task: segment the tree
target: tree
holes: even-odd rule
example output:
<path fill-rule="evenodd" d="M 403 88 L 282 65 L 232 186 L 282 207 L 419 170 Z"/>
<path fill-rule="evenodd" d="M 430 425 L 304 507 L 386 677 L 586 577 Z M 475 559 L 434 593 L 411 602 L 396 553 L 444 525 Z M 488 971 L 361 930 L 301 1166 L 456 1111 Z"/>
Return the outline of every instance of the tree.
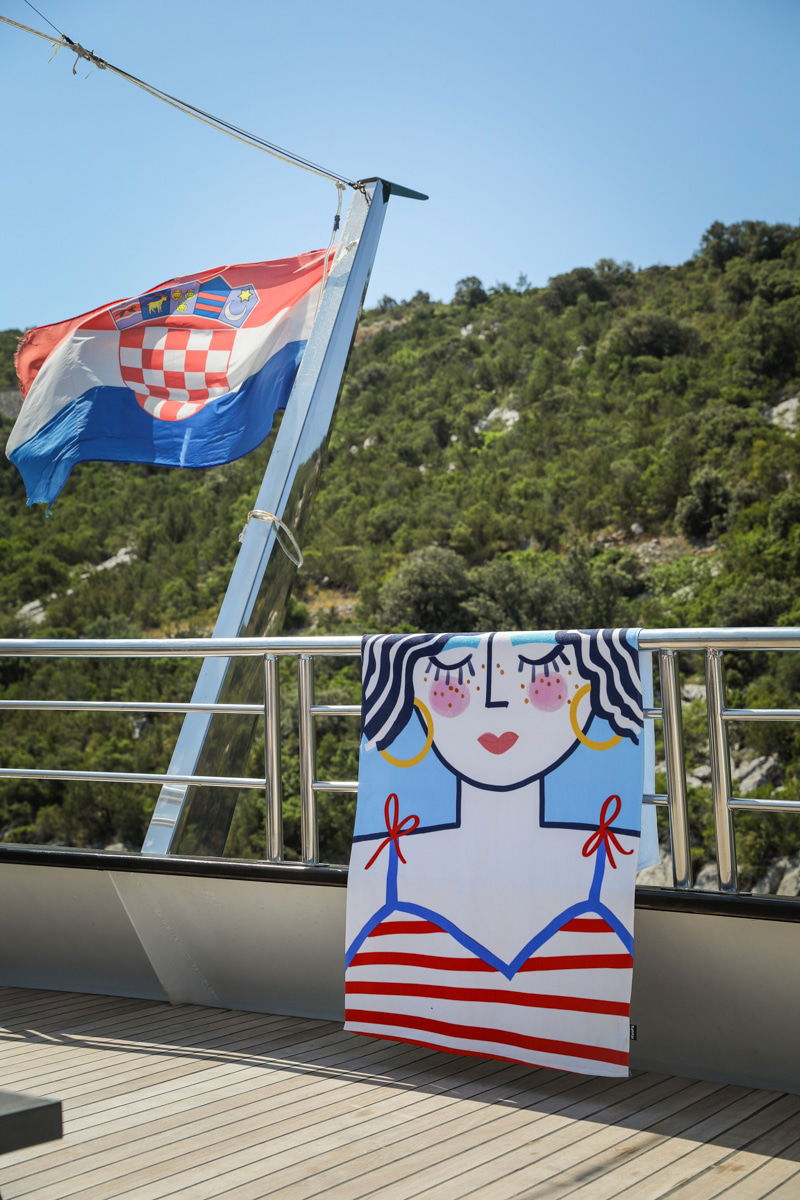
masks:
<path fill-rule="evenodd" d="M 472 309 L 486 302 L 488 297 L 480 279 L 474 276 L 470 276 L 462 279 L 457 282 L 453 298 L 454 303 Z"/>
<path fill-rule="evenodd" d="M 764 222 L 750 220 L 727 226 L 717 220 L 703 233 L 699 255 L 701 259 L 717 269 L 722 269 L 730 259 L 741 257 L 753 262 L 759 262 L 780 257 L 784 249 L 797 238 L 797 229 L 786 224 L 770 225 Z"/>
<path fill-rule="evenodd" d="M 430 546 L 409 557 L 387 580 L 380 592 L 381 615 L 384 628 L 393 629 L 404 627 L 433 632 L 440 632 L 461 629 L 465 624 L 466 612 L 464 605 L 472 590 L 464 560 L 452 550 L 442 547 Z"/>
<path fill-rule="evenodd" d="M 590 301 L 605 300 L 608 294 L 604 285 L 591 268 L 579 267 L 568 272 L 551 277 L 548 282 L 548 288 L 545 294 L 546 301 L 550 307 L 557 311 L 577 304 L 581 295 L 586 295 Z"/>
<path fill-rule="evenodd" d="M 721 472 L 711 466 L 703 466 L 691 479 L 689 493 L 679 500 L 676 509 L 675 522 L 678 529 L 689 537 L 701 539 L 718 536 L 725 527 L 730 496 L 729 488 Z"/>
<path fill-rule="evenodd" d="M 603 342 L 602 349 L 605 355 L 612 358 L 629 356 L 633 358 L 647 356 L 660 359 L 690 351 L 698 340 L 694 329 L 666 314 L 658 312 L 640 311 L 623 318 L 609 331 Z"/>

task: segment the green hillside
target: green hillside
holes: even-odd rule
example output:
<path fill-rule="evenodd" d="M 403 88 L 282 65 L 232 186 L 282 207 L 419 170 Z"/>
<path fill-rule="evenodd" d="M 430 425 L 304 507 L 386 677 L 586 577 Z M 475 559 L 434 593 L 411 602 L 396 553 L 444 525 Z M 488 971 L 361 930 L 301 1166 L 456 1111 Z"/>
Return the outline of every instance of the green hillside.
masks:
<path fill-rule="evenodd" d="M 306 543 L 306 562 L 289 618 L 293 627 L 330 630 L 518 628 L 613 624 L 670 625 L 800 625 L 800 475 L 794 423 L 800 410 L 800 228 L 749 222 L 709 228 L 696 255 L 683 266 L 636 269 L 607 260 L 558 275 L 543 289 L 462 279 L 448 304 L 421 293 L 402 303 L 387 297 L 361 319 Z M 8 462 L 0 465 L 1 571 L 0 624 L 4 636 L 102 636 L 209 631 L 268 452 L 267 446 L 245 460 L 203 473 L 94 463 L 77 467 L 50 517 L 26 508 L 20 479 Z M 86 787 L 12 784 L 0 793 L 0 835 L 8 840 L 70 840 L 79 844 L 138 843 L 150 800 L 134 789 L 100 809 Z M 84 718 L 73 717 L 66 758 L 85 753 L 98 768 L 123 762 L 143 770 L 161 770 L 174 730 L 148 721 L 133 739 L 128 721 L 86 735 Z M 736 704 L 796 704 L 798 673 L 789 656 L 761 655 L 728 670 Z M 74 694 L 101 688 L 102 664 L 0 663 L 0 682 L 8 694 L 56 694 L 68 674 Z M 750 728 L 740 754 L 778 756 L 771 787 L 799 797 L 800 744 L 789 725 Z M 3 758 L 13 766 L 65 760 L 50 723 L 5 717 L 1 729 Z M 739 841 L 753 877 L 778 849 L 800 846 L 799 823 L 737 818 Z M 120 695 L 177 694 L 192 677 L 186 666 L 147 668 L 141 663 L 113 682 Z M 259 806 L 242 805 L 228 853 L 259 854 Z M 695 793 L 697 858 L 706 855 L 710 826 L 701 788 Z M 330 820 L 330 855 L 341 856 L 347 814 L 339 799 Z M 13 331 L 0 335 L 0 386 L 8 386 Z M 33 626 L 18 610 L 35 600 L 44 604 L 43 622 Z M 131 560 L 101 571 L 95 569 L 126 546 Z M 689 705 L 691 743 L 704 737 Z M 341 756 L 338 734 L 322 750 Z"/>

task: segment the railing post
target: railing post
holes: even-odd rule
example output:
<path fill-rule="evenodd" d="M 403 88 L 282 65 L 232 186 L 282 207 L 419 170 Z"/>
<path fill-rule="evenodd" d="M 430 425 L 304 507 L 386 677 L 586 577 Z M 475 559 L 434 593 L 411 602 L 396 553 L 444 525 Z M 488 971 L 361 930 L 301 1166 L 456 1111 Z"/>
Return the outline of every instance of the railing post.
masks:
<path fill-rule="evenodd" d="M 679 669 L 676 651 L 661 649 L 658 654 L 667 783 L 667 798 L 674 881 L 676 888 L 687 889 L 692 888 L 692 873 L 688 823 Z"/>
<path fill-rule="evenodd" d="M 724 693 L 723 650 L 706 649 L 705 665 L 710 758 L 712 777 L 712 799 L 714 811 L 720 891 L 736 892 L 738 886 L 732 813 L 729 803 L 731 792 L 729 751 L 727 733 L 723 712 L 725 706 Z"/>
<path fill-rule="evenodd" d="M 265 768 L 266 834 L 266 856 L 269 861 L 281 861 L 283 857 L 283 842 L 280 707 L 278 660 L 274 654 L 265 654 L 264 659 L 264 746 Z"/>
<path fill-rule="evenodd" d="M 307 654 L 301 654 L 298 659 L 299 748 L 301 823 L 301 857 L 304 864 L 318 863 L 319 849 L 315 792 L 313 788 L 316 763 L 316 749 L 315 726 L 311 710 L 314 702 L 313 658 Z"/>

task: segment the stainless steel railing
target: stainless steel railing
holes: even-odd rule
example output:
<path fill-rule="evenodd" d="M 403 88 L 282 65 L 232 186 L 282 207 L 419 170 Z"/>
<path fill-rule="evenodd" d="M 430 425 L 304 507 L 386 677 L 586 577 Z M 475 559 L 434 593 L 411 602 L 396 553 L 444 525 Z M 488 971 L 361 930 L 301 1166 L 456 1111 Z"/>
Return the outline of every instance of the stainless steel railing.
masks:
<path fill-rule="evenodd" d="M 297 658 L 302 862 L 310 864 L 319 862 L 317 795 L 326 792 L 357 792 L 357 780 L 317 780 L 315 720 L 325 716 L 359 716 L 358 704 L 316 704 L 314 693 L 314 661 L 319 657 L 360 655 L 360 637 L 215 638 L 66 640 L 30 639 L 0 640 L 0 656 L 39 657 L 183 657 L 194 658 L 255 656 L 263 658 L 264 701 L 244 704 L 0 699 L 0 716 L 4 711 L 87 712 L 142 714 L 199 712 L 262 717 L 265 748 L 264 777 L 63 770 L 56 767 L 26 768 L 0 767 L 0 779 L 48 779 L 112 783 L 181 784 L 262 790 L 265 796 L 266 830 L 265 860 L 276 862 L 283 860 L 279 658 Z M 675 887 L 688 890 L 693 887 L 678 654 L 682 651 L 704 651 L 712 796 L 720 890 L 727 893 L 738 889 L 732 817 L 735 811 L 800 813 L 800 801 L 733 797 L 727 727 L 730 721 L 800 721 L 800 709 L 736 709 L 726 707 L 723 662 L 725 650 L 800 650 L 800 629 L 642 629 L 638 644 L 657 655 L 661 703 L 646 710 L 646 717 L 663 722 L 667 792 L 645 795 L 645 802 L 667 808 Z"/>
<path fill-rule="evenodd" d="M 0 767 L 0 779 L 52 780 L 113 783 L 172 784 L 262 790 L 265 794 L 266 828 L 265 860 L 276 862 L 283 860 L 282 781 L 281 776 L 279 657 L 298 657 L 298 689 L 300 708 L 301 806 L 301 860 L 307 864 L 319 862 L 315 795 L 320 791 L 357 791 L 357 781 L 323 783 L 315 779 L 315 744 L 313 718 L 322 715 L 360 715 L 359 705 L 313 705 L 313 657 L 360 655 L 359 637 L 317 638 L 36 639 L 0 639 L 0 657 L 155 658 L 263 657 L 264 667 L 264 696 L 261 704 L 187 703 L 136 701 L 85 701 L 0 699 L 0 711 L 42 711 L 116 713 L 160 713 L 183 714 L 192 712 L 263 717 L 265 756 L 264 777 L 106 771 L 76 771 L 50 767 L 32 768 Z"/>

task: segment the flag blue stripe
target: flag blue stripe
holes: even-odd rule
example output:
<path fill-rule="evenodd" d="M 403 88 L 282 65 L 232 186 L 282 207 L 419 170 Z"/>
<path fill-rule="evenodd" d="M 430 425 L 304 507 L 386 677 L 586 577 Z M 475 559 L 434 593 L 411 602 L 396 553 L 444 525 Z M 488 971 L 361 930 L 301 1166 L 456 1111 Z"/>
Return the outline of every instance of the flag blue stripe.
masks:
<path fill-rule="evenodd" d="M 157 420 L 142 409 L 130 388 L 94 387 L 69 404 L 25 442 L 16 447 L 9 456 L 24 478 L 29 504 L 41 502 L 52 504 L 76 463 L 87 461 L 116 461 L 199 468 L 219 465 L 243 456 L 257 447 L 269 435 L 276 412 L 286 406 L 306 341 L 295 341 L 284 346 L 256 373 L 247 379 L 239 390 L 210 401 L 200 412 L 182 421 Z"/>

